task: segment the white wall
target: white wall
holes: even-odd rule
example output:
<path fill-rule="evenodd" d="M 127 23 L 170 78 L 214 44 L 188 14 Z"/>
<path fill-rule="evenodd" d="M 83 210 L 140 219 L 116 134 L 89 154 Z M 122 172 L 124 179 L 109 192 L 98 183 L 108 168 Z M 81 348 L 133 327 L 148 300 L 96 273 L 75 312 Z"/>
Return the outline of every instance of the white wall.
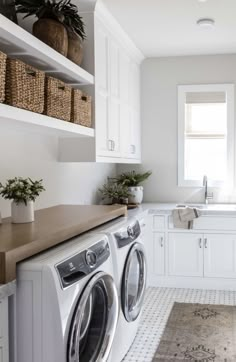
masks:
<path fill-rule="evenodd" d="M 0 182 L 5 182 L 6 179 L 17 176 L 30 177 L 34 179 L 43 179 L 43 183 L 46 189 L 36 201 L 36 209 L 64 203 L 85 204 L 98 203 L 97 190 L 106 180 L 107 176 L 114 176 L 115 172 L 115 166 L 107 164 L 84 163 L 59 163 L 57 160 L 57 138 L 33 133 L 24 133 L 12 130 L 1 130 L 0 141 Z M 10 215 L 10 201 L 4 200 L 0 197 L 0 211 L 4 217 Z"/>
<path fill-rule="evenodd" d="M 129 169 L 140 169 L 142 170 L 151 169 L 154 173 L 146 183 L 144 197 L 146 201 L 192 201 L 199 202 L 203 201 L 204 190 L 200 188 L 186 188 L 177 186 L 177 85 L 182 84 L 227 83 L 236 83 L 236 55 L 223 55 L 221 56 L 204 56 L 182 57 L 154 58 L 145 60 L 142 66 L 142 94 L 141 98 L 142 118 L 142 155 L 143 163 L 141 167 L 134 167 L 128 166 L 118 167 L 118 171 Z M 224 190 L 214 190 L 214 202 L 229 202 L 236 201 L 235 195 L 226 195 Z"/>

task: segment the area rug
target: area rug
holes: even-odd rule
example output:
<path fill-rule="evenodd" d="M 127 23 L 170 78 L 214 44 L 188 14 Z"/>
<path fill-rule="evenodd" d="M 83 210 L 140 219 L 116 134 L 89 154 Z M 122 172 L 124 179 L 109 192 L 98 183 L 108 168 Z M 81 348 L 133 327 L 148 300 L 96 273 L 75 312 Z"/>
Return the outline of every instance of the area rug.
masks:
<path fill-rule="evenodd" d="M 221 362 L 236 362 L 236 306 L 199 304 L 175 303 L 174 304 L 155 356 L 152 361 L 159 362 L 171 361 L 172 362 L 183 361 L 206 362 L 210 361 Z"/>

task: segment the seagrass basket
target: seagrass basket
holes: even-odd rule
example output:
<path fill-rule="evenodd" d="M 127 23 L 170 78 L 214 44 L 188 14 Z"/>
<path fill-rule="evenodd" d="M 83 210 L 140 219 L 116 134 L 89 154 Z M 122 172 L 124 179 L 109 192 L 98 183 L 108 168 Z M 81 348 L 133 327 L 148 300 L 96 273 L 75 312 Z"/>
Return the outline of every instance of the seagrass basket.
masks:
<path fill-rule="evenodd" d="M 91 127 L 92 120 L 91 113 L 91 106 L 92 100 L 91 96 L 90 96 L 78 89 L 73 89 L 72 96 L 72 114 L 71 119 L 74 123 L 82 125 L 82 126 Z"/>
<path fill-rule="evenodd" d="M 61 81 L 55 78 L 51 77 L 46 77 L 46 81 L 45 104 L 45 114 L 52 117 L 67 121 L 70 121 L 71 115 L 71 100 L 72 88 Z"/>
<path fill-rule="evenodd" d="M 5 98 L 5 92 L 6 74 L 6 65 L 7 55 L 2 52 L 0 52 L 0 103 L 4 102 Z"/>
<path fill-rule="evenodd" d="M 39 113 L 43 113 L 44 107 L 44 93 L 45 77 L 45 73 L 17 59 L 13 59 L 7 58 L 6 77 L 6 103 L 12 106 L 28 110 L 34 112 Z"/>

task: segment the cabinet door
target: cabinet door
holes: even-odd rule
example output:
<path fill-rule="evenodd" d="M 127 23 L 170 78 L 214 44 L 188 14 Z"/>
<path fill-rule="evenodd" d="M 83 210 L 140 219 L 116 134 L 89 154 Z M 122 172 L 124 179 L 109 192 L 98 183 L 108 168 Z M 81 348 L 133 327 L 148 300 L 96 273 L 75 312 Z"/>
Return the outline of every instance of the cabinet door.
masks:
<path fill-rule="evenodd" d="M 194 276 L 198 277 L 203 276 L 203 234 L 183 233 L 169 233 L 168 255 L 169 265 L 169 275 L 174 276 Z"/>
<path fill-rule="evenodd" d="M 165 275 L 165 234 L 163 233 L 153 233 L 153 256 L 154 260 L 153 264 L 154 272 L 155 275 L 159 275 L 161 276 Z"/>
<path fill-rule="evenodd" d="M 204 276 L 208 277 L 236 278 L 236 234 L 204 234 Z"/>

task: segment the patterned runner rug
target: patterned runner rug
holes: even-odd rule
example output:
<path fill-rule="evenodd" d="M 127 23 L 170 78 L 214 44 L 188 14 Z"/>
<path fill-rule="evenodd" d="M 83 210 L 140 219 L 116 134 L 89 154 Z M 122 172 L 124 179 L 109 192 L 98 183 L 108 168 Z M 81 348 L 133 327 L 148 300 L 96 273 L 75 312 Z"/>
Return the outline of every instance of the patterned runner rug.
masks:
<path fill-rule="evenodd" d="M 179 303 L 174 304 L 155 356 L 152 361 L 155 362 L 163 362 L 168 361 L 175 362 L 182 361 L 205 362 L 211 361 L 218 362 L 236 362 L 236 306 L 198 304 Z"/>

